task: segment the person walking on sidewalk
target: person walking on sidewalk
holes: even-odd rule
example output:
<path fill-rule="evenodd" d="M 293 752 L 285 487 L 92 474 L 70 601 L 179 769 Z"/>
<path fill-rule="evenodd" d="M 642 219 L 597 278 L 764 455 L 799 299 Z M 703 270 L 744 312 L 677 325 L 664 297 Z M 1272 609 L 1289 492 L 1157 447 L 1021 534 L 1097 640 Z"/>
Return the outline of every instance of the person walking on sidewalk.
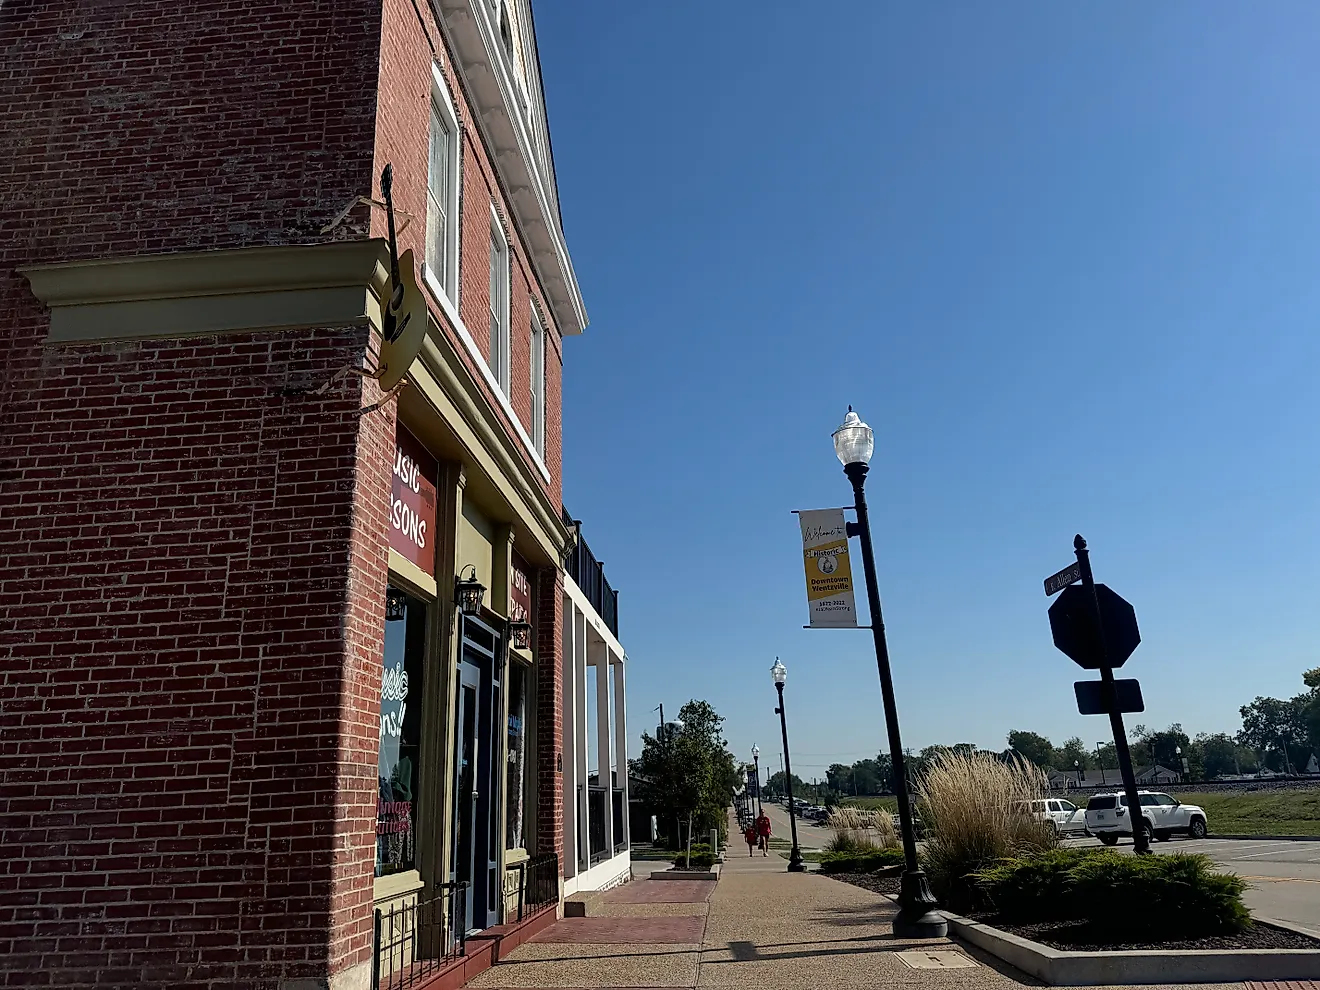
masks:
<path fill-rule="evenodd" d="M 768 856 L 768 843 L 772 833 L 771 823 L 769 817 L 763 812 L 756 822 L 756 832 L 759 839 L 759 844 L 764 856 Z"/>
<path fill-rule="evenodd" d="M 758 843 L 758 836 L 757 829 L 754 823 L 749 822 L 744 831 L 744 837 L 749 849 L 749 857 L 754 856 L 754 851 Z"/>

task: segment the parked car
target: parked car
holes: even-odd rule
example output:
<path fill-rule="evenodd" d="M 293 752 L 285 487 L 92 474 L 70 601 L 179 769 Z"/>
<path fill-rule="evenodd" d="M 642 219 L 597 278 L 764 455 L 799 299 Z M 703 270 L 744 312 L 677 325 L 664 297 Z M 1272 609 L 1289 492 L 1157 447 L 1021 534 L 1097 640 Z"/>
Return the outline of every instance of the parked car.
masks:
<path fill-rule="evenodd" d="M 1209 830 L 1205 812 L 1201 807 L 1182 803 L 1168 794 L 1146 791 L 1138 791 L 1143 823 L 1149 837 L 1165 842 L 1175 834 L 1185 834 L 1197 839 L 1204 838 Z M 1128 802 L 1125 794 L 1114 792 L 1093 795 L 1088 801 L 1085 817 L 1087 830 L 1107 846 L 1115 846 L 1120 836 L 1133 834 L 1132 818 L 1128 811 Z"/>
<path fill-rule="evenodd" d="M 1030 810 L 1034 818 L 1051 824 L 1056 835 L 1061 836 L 1079 836 L 1088 834 L 1086 812 L 1068 800 L 1051 798 L 1030 801 Z"/>

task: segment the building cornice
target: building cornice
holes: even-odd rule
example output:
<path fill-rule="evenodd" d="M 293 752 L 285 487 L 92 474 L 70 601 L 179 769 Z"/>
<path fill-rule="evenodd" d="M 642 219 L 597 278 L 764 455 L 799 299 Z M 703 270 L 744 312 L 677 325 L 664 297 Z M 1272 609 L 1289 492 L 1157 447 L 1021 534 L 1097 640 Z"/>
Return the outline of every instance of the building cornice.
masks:
<path fill-rule="evenodd" d="M 455 67 L 474 106 L 477 127 L 503 182 L 510 206 L 561 335 L 580 333 L 587 324 L 587 315 L 551 191 L 545 186 L 532 142 L 519 108 L 514 81 L 510 78 L 496 38 L 484 13 L 476 9 L 482 0 L 434 0 L 442 13 L 441 28 L 455 56 Z"/>
<path fill-rule="evenodd" d="M 99 259 L 32 266 L 18 269 L 28 279 L 34 295 L 51 310 L 51 321 L 47 339 L 50 343 L 182 337 L 209 334 L 344 325 L 367 320 L 379 325 L 379 295 L 388 281 L 387 254 L 382 240 L 359 240 L 315 245 L 273 246 Z"/>
<path fill-rule="evenodd" d="M 299 246 L 269 246 L 69 262 L 21 268 L 36 297 L 51 310 L 47 343 L 70 344 L 123 340 L 163 339 L 370 324 L 380 333 L 381 300 L 388 288 L 388 247 L 382 239 Z M 547 560 L 560 560 L 569 537 L 558 506 L 547 493 L 540 470 L 525 454 L 524 439 L 512 434 L 454 342 L 432 315 L 424 343 L 408 374 L 414 387 L 404 393 L 418 392 L 439 415 L 438 421 L 463 449 L 464 457 L 486 476 L 514 519 L 523 521 Z"/>

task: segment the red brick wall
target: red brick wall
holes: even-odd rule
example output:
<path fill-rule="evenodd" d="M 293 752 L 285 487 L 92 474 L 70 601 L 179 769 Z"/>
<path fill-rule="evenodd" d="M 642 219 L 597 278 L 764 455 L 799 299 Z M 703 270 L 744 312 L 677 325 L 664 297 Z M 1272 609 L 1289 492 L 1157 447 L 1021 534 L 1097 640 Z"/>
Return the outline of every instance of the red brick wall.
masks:
<path fill-rule="evenodd" d="M 426 5 L 414 6 L 411 0 L 384 0 L 376 173 L 388 162 L 393 163 L 395 207 L 416 217 L 400 236 L 400 250 L 411 247 L 419 258 L 424 257 L 427 178 L 433 56 L 443 72 L 461 130 L 460 317 L 484 358 L 489 358 L 489 236 L 492 202 L 500 209 L 513 260 L 510 290 L 511 404 L 526 433 L 531 436 L 530 331 L 533 296 L 547 322 L 545 461 L 551 480 L 543 486 L 554 506 L 561 505 L 562 425 L 561 410 L 562 344 L 477 127 L 469 99 L 454 70 L 454 60 Z M 556 760 L 562 749 L 562 694 L 561 675 L 562 574 L 546 569 L 539 578 L 536 623 L 538 667 L 537 850 L 559 852 L 562 865 L 563 827 L 561 781 Z M 433 317 L 446 332 L 512 437 L 517 433 L 444 311 L 426 289 Z M 527 463 L 536 470 L 520 440 L 515 440 Z"/>
<path fill-rule="evenodd" d="M 0 969 L 6 985 L 274 986 L 278 978 L 318 974 L 367 957 L 375 791 L 375 740 L 384 577 L 384 465 L 392 423 L 385 412 L 358 418 L 360 386 L 348 385 L 321 399 L 286 392 L 321 380 L 362 352 L 362 329 L 63 348 L 47 352 L 19 402 L 6 443 L 5 511 L 0 521 L 0 697 L 5 727 L 0 807 Z"/>
<path fill-rule="evenodd" d="M 0 985 L 266 987 L 297 976 L 319 977 L 368 957 L 385 512 L 392 409 L 358 418 L 358 406 L 375 399 L 352 380 L 317 399 L 299 393 L 363 354 L 363 328 L 43 349 L 47 320 L 14 269 L 22 264 L 228 246 L 298 243 L 366 234 L 365 208 L 325 236 L 318 231 L 372 183 L 379 0 L 295 0 L 256 7 L 242 0 L 8 2 L 0 6 L 0 337 L 7 358 L 0 368 L 0 759 Z"/>
<path fill-rule="evenodd" d="M 564 820 L 561 757 L 563 750 L 563 571 L 543 568 L 536 584 L 538 600 L 536 604 L 537 708 L 536 764 L 538 777 L 536 818 L 537 828 L 537 853 L 554 852 L 558 854 L 561 873 L 564 865 Z"/>
<path fill-rule="evenodd" d="M 551 480 L 544 487 L 555 506 L 562 500 L 561 403 L 562 343 L 483 142 L 469 100 L 454 70 L 454 60 L 426 5 L 415 5 L 409 0 L 385 0 L 380 67 L 380 91 L 376 175 L 388 161 L 394 165 L 394 194 L 397 207 L 417 217 L 399 237 L 401 250 L 411 247 L 419 259 L 424 257 L 427 178 L 433 49 L 453 100 L 461 131 L 460 317 L 484 358 L 489 359 L 489 234 L 492 202 L 505 219 L 504 230 L 511 246 L 510 323 L 511 355 L 510 402 L 525 432 L 531 437 L 530 358 L 531 301 L 534 296 L 548 325 L 546 355 L 546 464 Z M 441 307 L 427 292 L 433 315 L 449 336 L 510 433 L 517 434 L 488 385 Z M 519 442 L 529 466 L 533 462 Z"/>
<path fill-rule="evenodd" d="M 424 228 L 425 150 L 430 51 L 410 0 L 354 0 L 298 0 L 255 6 L 245 0 L 75 0 L 64 5 L 8 0 L 0 5 L 0 458 L 0 986 L 276 987 L 282 979 L 330 976 L 369 958 L 380 664 L 393 408 L 358 416 L 379 394 L 348 379 L 319 399 L 304 394 L 346 364 L 359 364 L 366 342 L 363 328 L 44 348 L 47 319 L 14 268 L 26 264 L 210 248 L 311 242 L 383 234 L 382 217 L 360 206 L 328 234 L 320 232 L 351 200 L 372 190 L 384 160 L 394 160 L 400 207 L 419 217 L 402 238 L 419 249 Z M 496 183 L 465 106 L 465 213 L 485 210 Z M 547 367 L 549 495 L 559 504 L 559 337 L 551 330 Z M 514 380 L 526 382 L 528 267 L 514 236 Z M 464 238 L 465 306 L 485 299 L 486 244 Z M 559 653 L 558 592 L 538 633 L 549 667 Z M 558 661 L 545 677 L 558 724 Z M 485 322 L 468 323 L 480 342 Z"/>

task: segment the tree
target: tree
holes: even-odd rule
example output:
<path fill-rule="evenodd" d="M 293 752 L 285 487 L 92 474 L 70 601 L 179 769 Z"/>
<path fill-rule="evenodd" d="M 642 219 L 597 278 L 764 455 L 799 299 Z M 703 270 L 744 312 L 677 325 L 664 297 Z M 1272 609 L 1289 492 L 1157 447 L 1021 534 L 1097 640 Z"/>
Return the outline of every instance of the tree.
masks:
<path fill-rule="evenodd" d="M 723 835 L 727 828 L 727 809 L 731 795 L 743 782 L 739 777 L 739 768 L 722 735 L 723 720 L 707 702 L 693 700 L 683 706 L 679 713 L 680 729 L 666 731 L 661 739 L 644 734 L 641 756 L 630 762 L 630 772 L 638 797 L 656 811 L 658 824 L 670 843 L 676 847 L 682 837 L 682 823 L 690 819 L 693 835 L 703 835 L 715 828 Z"/>
<path fill-rule="evenodd" d="M 1136 734 L 1132 745 L 1134 762 L 1141 764 L 1147 763 L 1160 765 L 1182 773 L 1182 757 L 1178 753 L 1178 749 L 1182 748 L 1182 755 L 1191 760 L 1191 741 L 1179 723 L 1173 723 L 1168 729 L 1158 732 L 1147 730 L 1145 726 L 1139 726 L 1134 730 Z"/>
<path fill-rule="evenodd" d="M 766 787 L 767 794 L 772 794 L 776 796 L 786 795 L 786 778 L 783 771 L 777 771 L 769 777 Z M 804 781 L 795 774 L 792 774 L 792 786 L 795 798 L 804 798 L 809 787 Z"/>
<path fill-rule="evenodd" d="M 1277 769 L 1285 770 L 1294 764 L 1297 757 L 1303 756 L 1304 741 L 1309 736 L 1307 695 L 1300 695 L 1288 701 L 1259 696 L 1250 704 L 1240 708 L 1243 726 L 1238 735 L 1239 741 L 1262 754 L 1273 754 L 1266 757 Z"/>
<path fill-rule="evenodd" d="M 1041 769 L 1055 768 L 1058 764 L 1054 748 L 1049 739 L 1036 733 L 1022 730 L 1015 730 L 1008 734 L 1007 741 L 1010 748 L 1018 754 Z"/>
<path fill-rule="evenodd" d="M 1254 762 L 1254 756 L 1244 762 L 1241 745 L 1225 732 L 1210 734 L 1204 733 L 1198 734 L 1192 745 L 1197 751 L 1201 767 L 1200 776 L 1212 779 L 1222 775 L 1234 775 L 1240 773 Z"/>
<path fill-rule="evenodd" d="M 1092 751 L 1096 753 L 1096 762 L 1098 768 L 1116 770 L 1118 766 L 1117 751 L 1115 744 L 1112 742 L 1106 742 Z"/>
<path fill-rule="evenodd" d="M 1059 769 L 1066 771 L 1077 769 L 1086 770 L 1090 768 L 1092 761 L 1091 754 L 1087 752 L 1086 744 L 1078 737 L 1072 737 L 1059 747 L 1056 754 L 1060 764 Z"/>

